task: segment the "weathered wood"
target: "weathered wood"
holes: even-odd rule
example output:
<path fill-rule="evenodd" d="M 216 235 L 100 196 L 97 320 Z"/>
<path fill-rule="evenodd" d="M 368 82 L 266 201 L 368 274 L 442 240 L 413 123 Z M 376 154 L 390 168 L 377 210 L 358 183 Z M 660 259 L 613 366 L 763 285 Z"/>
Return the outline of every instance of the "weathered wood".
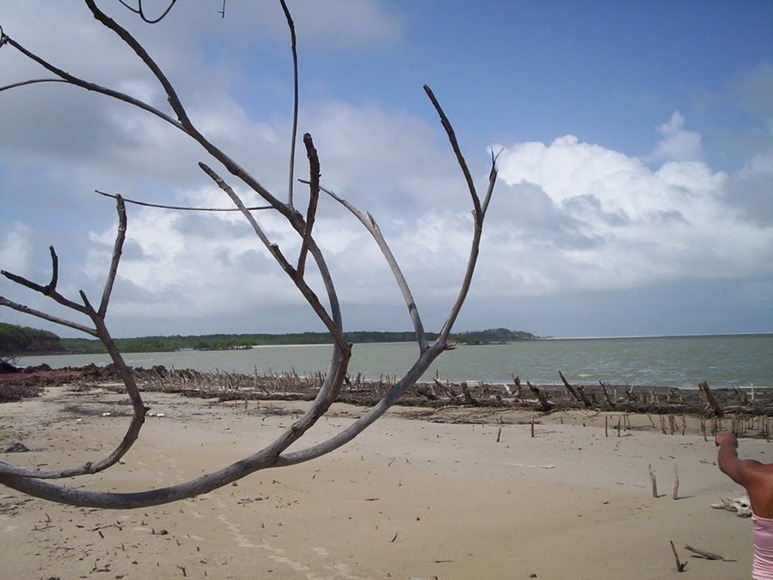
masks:
<path fill-rule="evenodd" d="M 687 565 L 687 561 L 681 562 L 675 547 L 673 541 L 669 541 L 676 560 L 676 564 L 677 570 L 680 573 L 684 571 Z"/>
<path fill-rule="evenodd" d="M 439 399 L 439 398 L 434 391 L 430 385 L 418 385 L 416 388 L 416 392 L 420 395 L 428 399 L 428 400 L 435 401 Z"/>
<path fill-rule="evenodd" d="M 545 412 L 549 412 L 552 410 L 553 406 L 548 400 L 545 395 L 541 392 L 539 388 L 533 385 L 527 381 L 527 386 L 531 391 L 537 398 L 539 402 L 539 410 Z"/>
<path fill-rule="evenodd" d="M 473 397 L 466 382 L 462 382 L 461 387 L 464 400 L 465 403 L 474 406 L 480 406 L 478 400 Z"/>
<path fill-rule="evenodd" d="M 649 471 L 649 475 L 651 480 L 652 493 L 653 497 L 657 499 L 659 497 L 657 487 L 657 482 L 656 477 L 653 471 L 651 464 L 649 464 L 648 467 Z"/>
<path fill-rule="evenodd" d="M 606 403 L 614 408 L 615 404 L 614 402 L 611 398 L 608 390 L 604 382 L 600 380 L 599 379 L 599 383 L 602 389 Z"/>
<path fill-rule="evenodd" d="M 724 416 L 724 412 L 717 402 L 706 381 L 703 381 L 698 384 L 700 389 L 704 394 L 706 398 L 706 402 L 713 412 L 714 416 L 722 418 Z"/>
<path fill-rule="evenodd" d="M 725 558 L 720 555 L 704 550 L 687 545 L 685 545 L 685 549 L 696 554 L 709 560 L 725 560 Z"/>
<path fill-rule="evenodd" d="M 580 397 L 579 396 L 572 385 L 567 381 L 563 374 L 561 370 L 559 370 L 558 373 L 565 387 L 575 400 L 580 401 Z"/>
<path fill-rule="evenodd" d="M 678 500 L 679 478 L 678 471 L 678 467 L 675 463 L 675 465 L 674 484 L 672 492 L 672 497 L 674 500 Z"/>

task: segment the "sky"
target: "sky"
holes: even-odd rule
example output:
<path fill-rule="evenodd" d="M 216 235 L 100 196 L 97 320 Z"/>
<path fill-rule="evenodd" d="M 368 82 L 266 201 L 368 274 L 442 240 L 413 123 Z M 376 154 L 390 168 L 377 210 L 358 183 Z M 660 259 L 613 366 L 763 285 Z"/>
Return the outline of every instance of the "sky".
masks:
<path fill-rule="evenodd" d="M 475 278 L 455 331 L 505 327 L 555 337 L 773 333 L 773 3 L 768 1 L 642 1 L 288 0 L 298 36 L 300 88 L 299 133 L 311 133 L 320 156 L 323 185 L 374 216 L 408 280 L 427 331 L 439 330 L 458 294 L 473 236 L 470 195 L 438 117 L 421 88 L 428 83 L 450 119 L 479 191 L 484 192 L 493 151 L 500 172 L 485 224 Z M 77 302 L 80 291 L 99 304 L 118 224 L 113 200 L 95 194 L 95 189 L 150 203 L 225 208 L 234 206 L 196 165 L 202 160 L 227 177 L 226 171 L 199 146 L 173 126 L 124 103 L 62 83 L 36 83 L 0 91 L 0 268 L 46 285 L 51 277 L 50 245 L 59 255 L 59 292 Z M 113 336 L 321 331 L 324 327 L 239 214 L 170 211 L 130 205 L 127 238 L 106 321 Z M 289 34 L 279 3 L 228 0 L 221 19 L 221 0 L 178 3 L 161 23 L 150 25 L 113 1 L 98 4 L 139 39 L 173 83 L 194 124 L 278 198 L 287 200 L 293 95 Z M 0 25 L 7 36 L 70 74 L 128 94 L 171 114 L 162 89 L 134 53 L 78 3 L 49 0 L 0 4 Z M 396 282 L 373 240 L 356 219 L 332 199 L 323 196 L 314 229 L 336 284 L 346 330 L 409 330 L 412 326 Z M 53 76 L 9 45 L 0 48 L 0 86 Z M 0 296 L 85 325 L 85 318 L 3 278 Z M 275 212 L 255 211 L 255 217 L 267 235 L 288 257 L 298 254 L 299 240 Z M 77 337 L 75 331 L 2 307 L 0 320 Z M 250 206 L 262 201 L 236 179 L 228 181 Z M 302 144 L 297 149 L 296 179 L 309 177 Z M 304 213 L 309 191 L 296 184 L 295 206 Z M 144 1 L 148 13 L 158 13 L 166 3 Z M 321 288 L 315 269 L 307 273 L 312 288 Z"/>

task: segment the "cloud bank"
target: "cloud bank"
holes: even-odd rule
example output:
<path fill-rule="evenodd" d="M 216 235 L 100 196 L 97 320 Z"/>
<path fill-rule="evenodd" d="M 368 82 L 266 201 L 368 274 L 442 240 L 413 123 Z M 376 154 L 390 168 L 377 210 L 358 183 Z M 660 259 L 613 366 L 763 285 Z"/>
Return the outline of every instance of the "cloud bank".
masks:
<path fill-rule="evenodd" d="M 769 99 L 759 98 L 773 83 L 773 66 L 762 64 L 736 83 L 733 91 L 755 123 L 755 130 L 743 136 L 746 162 L 734 170 L 712 168 L 706 152 L 708 139 L 677 109 L 652 127 L 652 139 L 639 157 L 567 133 L 548 142 L 512 139 L 489 145 L 498 158 L 499 178 L 485 230 L 481 259 L 460 329 L 503 326 L 550 334 L 640 333 L 648 326 L 631 314 L 647 301 L 663 301 L 658 288 L 674 288 L 673 304 L 663 308 L 663 333 L 735 328 L 717 313 L 718 324 L 699 327 L 693 317 L 680 326 L 667 326 L 674 310 L 703 288 L 713 290 L 701 313 L 741 304 L 746 330 L 770 330 L 773 289 L 773 115 Z M 100 294 L 112 250 L 116 219 L 110 202 L 93 194 L 95 188 L 146 201 L 202 207 L 229 207 L 229 199 L 195 167 L 204 153 L 176 130 L 137 110 L 67 87 L 48 85 L 3 93 L 0 131 L 15 138 L 0 141 L 0 172 L 4 210 L 0 218 L 0 267 L 45 283 L 50 275 L 47 245 L 54 244 L 62 256 L 61 290 L 74 298 L 82 288 L 94 299 Z M 300 107 L 301 130 L 313 133 L 322 160 L 323 184 L 375 216 L 402 265 L 430 330 L 439 327 L 456 295 L 468 257 L 471 234 L 470 203 L 464 180 L 431 108 L 422 116 L 378 100 L 347 100 L 323 93 Z M 232 213 L 175 213 L 132 206 L 129 210 L 129 234 L 109 317 L 117 335 L 317 330 L 321 327 L 242 218 Z M 284 64 L 261 74 L 269 80 L 257 94 L 244 77 L 248 64 L 223 60 L 228 51 L 257 51 L 269 61 L 277 47 L 240 36 L 220 39 L 202 49 L 195 41 L 212 17 L 189 9 L 188 18 L 170 22 L 178 37 L 137 28 L 180 86 L 194 122 L 280 198 L 286 193 L 289 125 Z M 315 229 L 337 283 L 349 329 L 405 329 L 411 326 L 399 292 L 372 239 L 346 210 L 324 198 Z M 27 31 L 30 45 L 63 46 L 62 54 L 47 52 L 75 70 L 163 107 L 165 97 L 151 77 L 118 45 L 79 13 L 54 5 L 45 24 L 20 10 L 3 28 Z M 378 51 L 402 42 L 403 22 L 377 2 L 361 2 L 356 11 L 331 0 L 328 5 L 349 18 L 345 24 L 362 32 L 325 48 L 331 51 Z M 299 238 L 270 212 L 255 212 L 268 235 L 290 257 L 299 250 Z M 255 4 L 236 27 L 261 24 L 266 32 L 283 29 L 281 16 Z M 341 21 L 304 12 L 311 44 L 340 29 Z M 626 324 L 592 327 L 593 312 L 614 303 L 628 309 Z M 32 75 L 28 63 L 3 49 L 2 83 Z M 102 49 L 104 58 L 87 59 L 62 38 L 63 30 L 84 30 L 83 43 Z M 479 188 L 485 191 L 489 150 L 466 151 Z M 2 280 L 0 294 L 41 309 L 46 302 Z M 232 182 L 250 205 L 261 205 L 259 197 Z M 0 319 L 28 324 L 36 322 L 5 310 Z M 297 186 L 297 205 L 302 208 L 306 192 Z M 303 152 L 299 150 L 298 176 L 304 177 Z"/>

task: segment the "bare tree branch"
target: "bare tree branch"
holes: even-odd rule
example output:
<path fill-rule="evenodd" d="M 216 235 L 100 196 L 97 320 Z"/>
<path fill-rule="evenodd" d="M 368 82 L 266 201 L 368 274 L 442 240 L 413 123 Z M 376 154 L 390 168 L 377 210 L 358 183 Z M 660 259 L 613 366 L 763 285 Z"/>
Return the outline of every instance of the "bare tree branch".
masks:
<path fill-rule="evenodd" d="M 37 497 L 69 504 L 105 508 L 139 508 L 187 498 L 219 488 L 258 470 L 303 462 L 323 455 L 350 441 L 385 413 L 409 387 L 416 382 L 438 356 L 451 347 L 447 342 L 448 335 L 468 293 L 478 255 L 484 220 L 496 179 L 495 159 L 493 155 L 487 194 L 481 204 L 452 126 L 429 87 L 424 88 L 440 117 L 472 196 L 474 224 L 470 254 L 459 294 L 436 342 L 428 343 L 416 304 L 406 281 L 375 220 L 331 192 L 320 187 L 320 168 L 318 154 L 309 135 L 304 136 L 310 171 L 310 197 L 305 218 L 293 208 L 291 184 L 287 204 L 281 202 L 260 184 L 255 178 L 198 131 L 166 75 L 137 40 L 122 27 L 99 10 L 93 0 L 84 0 L 95 18 L 103 25 L 117 34 L 126 45 L 134 51 L 162 86 L 176 118 L 124 93 L 90 83 L 64 72 L 10 39 L 0 30 L 0 45 L 9 44 L 66 83 L 116 99 L 150 113 L 182 131 L 199 144 L 230 173 L 264 199 L 270 207 L 248 208 L 234 189 L 207 164 L 199 163 L 202 170 L 225 192 L 253 229 L 257 237 L 296 286 L 333 338 L 333 352 L 325 379 L 309 410 L 266 447 L 222 469 L 187 482 L 159 489 L 130 493 L 90 491 L 72 486 L 56 485 L 43 480 L 97 472 L 112 465 L 125 454 L 137 439 L 147 411 L 131 372 L 118 351 L 104 321 L 118 270 L 127 228 L 126 203 L 155 207 L 201 211 L 223 211 L 216 209 L 187 208 L 125 200 L 121 196 L 98 193 L 115 199 L 119 218 L 112 258 L 99 308 L 95 311 L 84 291 L 80 292 L 82 304 L 66 299 L 56 289 L 58 277 L 58 260 L 52 247 L 52 279 L 45 287 L 19 276 L 3 272 L 12 281 L 43 294 L 70 309 L 88 316 L 93 324 L 91 328 L 45 314 L 0 297 L 0 304 L 98 337 L 119 369 L 133 408 L 133 417 L 124 437 L 112 453 L 97 462 L 56 470 L 35 470 L 0 462 L 0 483 Z M 287 451 L 325 414 L 337 397 L 344 382 L 351 356 L 351 345 L 345 340 L 340 302 L 326 260 L 313 236 L 320 189 L 339 202 L 360 220 L 378 244 L 402 292 L 415 330 L 420 353 L 403 377 L 361 418 L 326 441 L 292 452 Z M 297 267 L 293 267 L 276 244 L 271 241 L 252 214 L 254 209 L 274 209 L 302 239 Z M 329 304 L 324 306 L 305 278 L 308 254 L 313 258 Z M 291 31 L 295 78 L 294 112 L 297 116 L 297 65 L 294 24 L 284 1 L 280 1 Z M 157 22 L 167 14 L 174 1 L 159 19 L 148 19 L 139 0 L 136 12 L 147 22 Z M 5 90 L 45 82 L 41 80 L 16 83 Z M 291 155 L 290 179 L 292 183 L 294 159 Z"/>
<path fill-rule="evenodd" d="M 123 198 L 125 203 L 146 207 L 182 211 L 205 212 L 237 212 L 242 211 L 238 208 L 231 207 L 227 208 L 206 208 L 186 206 L 178 206 L 163 204 L 158 204 L 140 201 L 127 198 Z M 270 206 L 254 206 L 245 208 L 251 211 L 274 209 Z M 119 194 L 110 194 L 99 190 L 95 190 L 96 193 L 114 199 L 121 197 Z"/>
<path fill-rule="evenodd" d="M 142 0 L 138 0 L 138 8 L 131 7 L 125 0 L 118 0 L 121 4 L 132 12 L 138 14 L 145 23 L 152 24 L 156 24 L 165 18 L 174 6 L 177 0 L 170 0 L 170 3 L 164 11 L 157 18 L 153 19 L 146 16 L 142 6 Z M 224 14 L 224 7 L 223 12 Z"/>
<path fill-rule="evenodd" d="M 147 409 L 144 405 L 138 388 L 130 371 L 123 360 L 110 335 L 104 321 L 112 288 L 118 268 L 127 225 L 125 207 L 120 196 L 117 200 L 117 209 L 119 216 L 119 223 L 113 257 L 105 286 L 99 312 L 95 310 L 83 290 L 79 293 L 83 302 L 82 306 L 63 297 L 56 289 L 58 277 L 58 259 L 54 248 L 50 247 L 52 262 L 52 279 L 48 286 L 43 287 L 18 276 L 3 271 L 4 275 L 13 281 L 44 294 L 64 306 L 88 316 L 94 325 L 93 329 L 54 317 L 0 298 L 0 305 L 4 305 L 29 314 L 88 333 L 100 339 L 121 374 L 133 408 L 133 417 L 122 440 L 112 452 L 101 460 L 74 467 L 52 470 L 44 470 L 14 466 L 0 461 L 0 482 L 5 475 L 15 477 L 20 476 L 44 479 L 69 477 L 102 471 L 117 463 L 129 450 L 139 435 Z"/>
<path fill-rule="evenodd" d="M 51 298 L 61 305 L 84 314 L 89 314 L 85 306 L 72 301 L 66 298 L 57 291 L 56 286 L 56 282 L 58 278 L 58 258 L 52 245 L 49 248 L 52 260 L 52 276 L 51 281 L 47 286 L 42 286 L 23 277 L 3 270 L 0 273 L 11 281 Z"/>
<path fill-rule="evenodd" d="M 299 276 L 303 277 L 305 268 L 305 263 L 309 245 L 312 239 L 312 232 L 319 198 L 320 184 L 320 164 L 317 152 L 310 134 L 306 133 L 303 138 L 309 162 L 310 179 L 309 184 L 310 189 L 306 220 L 306 226 L 303 236 L 302 245 L 299 254 L 297 270 Z"/>
<path fill-rule="evenodd" d="M 46 83 L 62 83 L 69 84 L 68 80 L 60 79 L 32 79 L 15 83 L 14 83 L 0 87 L 0 92 L 17 88 L 30 85 Z"/>
<path fill-rule="evenodd" d="M 57 317 L 48 314 L 12 301 L 0 296 L 0 306 L 5 306 L 20 312 L 34 316 L 54 323 L 58 325 L 64 326 L 89 334 L 96 337 L 97 335 L 95 330 L 80 324 Z"/>
<path fill-rule="evenodd" d="M 105 318 L 108 306 L 119 264 L 127 229 L 127 218 L 124 200 L 121 196 L 117 196 L 116 200 L 119 220 L 110 269 L 105 284 L 98 314 L 101 319 Z"/>
<path fill-rule="evenodd" d="M 428 342 L 418 309 L 409 286 L 375 219 L 369 213 L 365 213 L 327 188 L 319 188 L 324 192 L 345 207 L 362 223 L 374 239 L 388 264 L 404 297 L 413 325 L 420 351 L 424 352 L 428 347 Z"/>
<path fill-rule="evenodd" d="M 277 262 L 293 281 L 331 334 L 341 350 L 346 349 L 348 344 L 344 338 L 340 323 L 335 318 L 330 316 L 313 291 L 305 282 L 302 275 L 288 262 L 277 245 L 271 242 L 257 222 L 231 187 L 207 165 L 200 161 L 199 165 L 202 169 L 223 191 L 227 193 L 237 207 L 239 208 L 258 236 Z M 326 281 L 332 285 L 332 279 L 326 269 L 322 274 Z M 318 250 L 310 238 L 309 245 L 319 254 Z M 328 295 L 335 295 L 334 290 L 330 290 Z M 317 261 L 318 265 L 322 266 L 319 259 Z"/>
<path fill-rule="evenodd" d="M 299 88 L 298 67 L 297 42 L 294 22 L 285 0 L 280 0 L 281 6 L 286 19 L 291 39 L 291 50 L 293 65 L 293 85 L 294 89 L 293 106 L 293 117 L 291 135 L 289 170 L 288 199 L 288 205 L 293 208 L 294 204 L 293 195 L 295 167 L 295 153 L 297 137 L 297 130 L 299 103 Z"/>
<path fill-rule="evenodd" d="M 118 35 L 124 43 L 131 48 L 154 75 L 161 85 L 167 96 L 167 100 L 177 116 L 177 121 L 171 123 L 180 128 L 197 142 L 211 155 L 225 166 L 228 171 L 242 180 L 288 219 L 293 224 L 297 231 L 302 232 L 302 227 L 291 208 L 283 204 L 250 174 L 208 140 L 198 131 L 191 121 L 184 106 L 173 86 L 161 69 L 140 43 L 125 29 L 98 9 L 94 0 L 85 0 L 86 4 L 98 21 Z"/>
<path fill-rule="evenodd" d="M 479 216 L 482 212 L 478 195 L 471 175 L 465 159 L 461 152 L 453 127 L 448 119 L 430 87 L 428 85 L 424 85 L 425 92 L 432 103 L 441 120 L 441 123 L 447 134 L 449 141 L 456 156 L 459 165 L 462 171 L 472 198 L 475 214 Z"/>
<path fill-rule="evenodd" d="M 441 123 L 445 129 L 458 163 L 465 177 L 473 203 L 473 209 L 474 231 L 467 266 L 457 299 L 451 311 L 439 334 L 438 340 L 446 341 L 466 299 L 472 280 L 479 253 L 479 249 L 485 215 L 497 178 L 496 157 L 492 155 L 492 161 L 489 176 L 489 183 L 484 204 L 481 206 L 480 201 L 465 159 L 457 142 L 453 128 L 451 124 L 429 86 L 425 85 L 424 88 L 441 119 Z"/>

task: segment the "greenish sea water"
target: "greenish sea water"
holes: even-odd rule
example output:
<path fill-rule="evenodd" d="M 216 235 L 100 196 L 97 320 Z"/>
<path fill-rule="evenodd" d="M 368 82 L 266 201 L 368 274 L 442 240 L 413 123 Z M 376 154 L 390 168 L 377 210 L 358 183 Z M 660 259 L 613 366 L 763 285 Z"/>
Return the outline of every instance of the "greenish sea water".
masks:
<path fill-rule="evenodd" d="M 435 376 L 445 380 L 462 381 L 510 382 L 514 374 L 538 384 L 559 383 L 558 370 L 562 371 L 570 381 L 581 384 L 604 383 L 625 385 L 697 387 L 697 383 L 706 380 L 712 387 L 743 386 L 773 386 L 773 334 L 679 337 L 656 337 L 536 340 L 497 345 L 461 346 L 455 350 L 444 353 L 423 378 L 427 380 Z M 245 373 L 290 372 L 307 375 L 327 369 L 331 345 L 270 346 L 228 351 L 182 351 L 167 353 L 141 353 L 124 355 L 128 364 L 137 367 L 163 366 L 178 368 L 191 368 L 203 371 L 229 371 Z M 368 378 L 402 375 L 414 361 L 419 348 L 413 343 L 388 343 L 384 344 L 354 344 L 350 375 L 361 374 Z M 108 355 L 56 355 L 41 357 L 19 357 L 18 366 L 27 366 L 45 363 L 55 368 L 109 363 Z"/>

